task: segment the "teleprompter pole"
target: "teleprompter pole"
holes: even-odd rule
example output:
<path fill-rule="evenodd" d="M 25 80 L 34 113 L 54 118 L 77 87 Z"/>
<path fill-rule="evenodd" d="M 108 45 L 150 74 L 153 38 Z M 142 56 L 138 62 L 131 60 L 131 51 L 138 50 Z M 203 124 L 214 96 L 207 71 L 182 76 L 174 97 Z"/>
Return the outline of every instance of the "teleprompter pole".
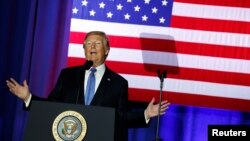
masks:
<path fill-rule="evenodd" d="M 163 102 L 162 101 L 163 86 L 164 78 L 166 77 L 167 73 L 167 71 L 166 70 L 162 71 L 158 70 L 157 73 L 160 80 L 160 94 L 159 103 Z M 155 141 L 163 141 L 159 136 L 159 132 L 160 118 L 160 114 L 161 104 L 159 104 L 158 111 L 157 121 L 156 132 L 156 137 L 152 140 Z"/>

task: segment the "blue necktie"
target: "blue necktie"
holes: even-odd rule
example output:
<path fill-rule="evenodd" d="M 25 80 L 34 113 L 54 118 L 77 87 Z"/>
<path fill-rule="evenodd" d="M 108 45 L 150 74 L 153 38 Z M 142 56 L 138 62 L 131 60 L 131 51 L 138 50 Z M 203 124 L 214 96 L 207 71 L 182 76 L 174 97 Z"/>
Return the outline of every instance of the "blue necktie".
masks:
<path fill-rule="evenodd" d="M 85 101 L 85 105 L 90 105 L 91 102 L 94 96 L 95 90 L 95 80 L 96 82 L 95 76 L 96 68 L 91 68 L 90 70 L 91 72 L 88 79 L 86 89 Z"/>

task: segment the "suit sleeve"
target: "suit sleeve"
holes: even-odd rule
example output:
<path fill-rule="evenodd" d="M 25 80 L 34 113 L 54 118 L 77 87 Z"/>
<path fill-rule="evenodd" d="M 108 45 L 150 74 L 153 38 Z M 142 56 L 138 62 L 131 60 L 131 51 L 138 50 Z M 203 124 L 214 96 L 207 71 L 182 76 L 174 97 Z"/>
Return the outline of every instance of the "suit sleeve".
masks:
<path fill-rule="evenodd" d="M 127 81 L 123 83 L 120 96 L 118 112 L 120 116 L 121 118 L 122 116 L 122 120 L 125 120 L 126 124 L 126 126 L 130 128 L 143 127 L 147 127 L 148 125 L 145 120 L 144 111 L 145 110 L 133 110 L 133 107 L 129 107 L 128 104 L 128 83 Z"/>

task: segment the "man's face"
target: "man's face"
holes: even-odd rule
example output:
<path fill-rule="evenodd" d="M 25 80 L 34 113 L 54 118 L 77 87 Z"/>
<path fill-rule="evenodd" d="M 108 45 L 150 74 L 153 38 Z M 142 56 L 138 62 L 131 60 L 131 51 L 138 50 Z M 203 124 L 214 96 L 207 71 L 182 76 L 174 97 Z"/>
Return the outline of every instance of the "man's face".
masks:
<path fill-rule="evenodd" d="M 106 55 L 108 55 L 109 51 L 105 46 L 103 41 L 103 37 L 99 35 L 89 35 L 85 41 L 85 46 L 84 51 L 85 49 L 85 55 L 87 60 L 92 60 L 94 66 L 98 66 L 102 64 L 105 60 Z"/>

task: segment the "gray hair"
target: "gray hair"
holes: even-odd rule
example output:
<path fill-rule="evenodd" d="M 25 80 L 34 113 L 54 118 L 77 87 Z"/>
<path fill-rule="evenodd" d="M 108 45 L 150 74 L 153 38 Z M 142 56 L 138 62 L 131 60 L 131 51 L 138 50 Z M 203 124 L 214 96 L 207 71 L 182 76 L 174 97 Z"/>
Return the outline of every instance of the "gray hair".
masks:
<path fill-rule="evenodd" d="M 105 48 L 106 46 L 109 51 L 110 47 L 110 46 L 108 37 L 105 32 L 99 31 L 90 31 L 90 33 L 89 31 L 85 37 L 83 47 L 85 47 L 85 43 L 87 38 L 91 35 L 99 35 L 103 37 L 103 42 L 105 46 Z"/>

